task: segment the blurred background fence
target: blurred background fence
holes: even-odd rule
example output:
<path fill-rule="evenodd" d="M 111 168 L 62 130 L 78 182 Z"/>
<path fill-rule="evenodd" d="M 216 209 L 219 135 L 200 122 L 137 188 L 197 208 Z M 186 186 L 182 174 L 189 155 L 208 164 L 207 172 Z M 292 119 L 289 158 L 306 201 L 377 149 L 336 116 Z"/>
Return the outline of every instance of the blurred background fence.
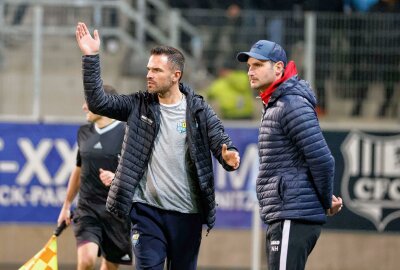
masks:
<path fill-rule="evenodd" d="M 346 12 L 330 12 L 326 9 L 313 10 L 300 4 L 313 1 L 255 1 L 251 7 L 229 6 L 229 1 L 102 0 L 0 0 L 0 236 L 8 246 L 0 245 L 0 269 L 14 269 L 49 237 L 61 205 L 74 157 L 76 128 L 84 121 L 81 110 L 83 99 L 81 71 L 81 55 L 75 41 L 75 27 L 78 20 L 87 23 L 91 31 L 98 28 L 102 42 L 102 76 L 105 83 L 113 85 L 123 94 L 145 89 L 145 76 L 149 49 L 156 44 L 167 44 L 181 48 L 187 59 L 183 80 L 190 84 L 214 106 L 241 152 L 242 164 L 239 173 L 227 174 L 216 168 L 217 200 L 219 204 L 217 226 L 208 237 L 204 237 L 199 259 L 199 269 L 250 269 L 256 261 L 265 268 L 264 246 L 253 252 L 265 240 L 251 229 L 252 201 L 257 164 L 257 128 L 260 115 L 260 102 L 247 84 L 246 64 L 235 62 L 237 52 L 246 51 L 259 39 L 268 39 L 280 43 L 285 49 L 290 59 L 296 62 L 300 76 L 311 83 L 319 100 L 317 111 L 328 143 L 336 160 L 335 194 L 344 196 L 345 208 L 339 216 L 330 219 L 308 264 L 308 269 L 338 270 L 379 269 L 397 269 L 400 262 L 396 252 L 400 247 L 400 158 L 399 122 L 400 118 L 400 69 L 400 13 Z M 75 261 L 75 245 L 71 230 L 67 230 L 59 241 L 61 269 L 73 269 Z M 273 11 L 269 3 L 276 5 L 288 2 L 297 3 L 288 9 Z M 341 1 L 317 1 L 321 6 Z M 227 8 L 215 8 L 216 3 L 224 3 Z"/>
<path fill-rule="evenodd" d="M 248 50 L 251 44 L 260 39 L 269 39 L 278 42 L 286 49 L 289 58 L 296 61 L 300 76 L 311 82 L 319 99 L 319 111 L 324 120 L 353 117 L 364 119 L 398 119 L 400 90 L 399 82 L 400 36 L 399 28 L 400 22 L 399 14 L 360 13 L 356 14 L 293 11 L 279 12 L 252 10 L 243 10 L 235 16 L 230 16 L 222 9 L 179 9 L 169 8 L 167 3 L 159 0 L 117 1 L 59 1 L 45 0 L 32 1 L 15 0 L 11 1 L 3 0 L 0 5 L 0 68 L 0 83 L 3 87 L 0 93 L 0 114 L 10 116 L 28 116 L 38 119 L 79 116 L 79 111 L 74 106 L 81 97 L 79 77 L 79 53 L 74 40 L 74 28 L 77 21 L 84 21 L 93 29 L 98 28 L 103 39 L 104 75 L 111 83 L 128 92 L 142 89 L 149 48 L 155 44 L 168 44 L 182 48 L 188 59 L 185 81 L 202 90 L 220 76 L 222 70 L 245 70 L 246 66 L 235 61 L 235 55 L 240 51 Z"/>

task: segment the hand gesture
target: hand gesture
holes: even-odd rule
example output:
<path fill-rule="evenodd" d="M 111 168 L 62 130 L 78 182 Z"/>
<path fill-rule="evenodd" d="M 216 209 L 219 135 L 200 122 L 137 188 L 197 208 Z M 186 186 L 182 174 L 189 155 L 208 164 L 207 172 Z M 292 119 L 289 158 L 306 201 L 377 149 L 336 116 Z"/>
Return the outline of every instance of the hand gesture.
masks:
<path fill-rule="evenodd" d="M 235 169 L 236 169 L 239 167 L 240 163 L 240 157 L 238 152 L 236 151 L 231 151 L 227 149 L 227 145 L 223 143 L 222 148 L 222 157 L 223 159 L 227 164 Z"/>
<path fill-rule="evenodd" d="M 100 47 L 100 40 L 99 35 L 97 30 L 94 30 L 94 37 L 93 39 L 85 23 L 80 22 L 77 24 L 76 31 L 76 39 L 79 47 L 83 55 L 95 55 L 99 53 Z"/>
<path fill-rule="evenodd" d="M 112 181 L 113 180 L 115 175 L 114 173 L 110 171 L 104 170 L 101 167 L 99 170 L 100 173 L 99 176 L 101 180 L 105 186 L 110 186 Z"/>
<path fill-rule="evenodd" d="M 342 198 L 338 197 L 337 197 L 334 195 L 332 195 L 332 206 L 329 210 L 328 208 L 327 214 L 328 216 L 332 216 L 336 214 L 341 211 L 341 210 L 343 206 Z"/>

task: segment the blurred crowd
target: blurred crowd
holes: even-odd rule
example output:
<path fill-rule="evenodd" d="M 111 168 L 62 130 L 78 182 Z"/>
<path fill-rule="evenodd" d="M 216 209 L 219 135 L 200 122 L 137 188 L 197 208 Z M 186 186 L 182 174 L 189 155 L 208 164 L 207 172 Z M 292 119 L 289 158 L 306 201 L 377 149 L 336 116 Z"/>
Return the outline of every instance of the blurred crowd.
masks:
<path fill-rule="evenodd" d="M 396 19 L 392 21 L 390 27 L 394 31 L 382 34 L 375 21 L 367 24 L 357 14 L 374 13 L 400 13 L 400 0 L 276 0 L 164 0 L 169 7 L 181 9 L 184 17 L 187 10 L 208 10 L 215 12 L 223 16 L 209 16 L 208 40 L 202 43 L 202 57 L 205 70 L 215 80 L 202 90 L 202 94 L 219 108 L 221 117 L 228 119 L 253 119 L 259 115 L 260 102 L 255 98 L 257 94 L 253 92 L 245 82 L 246 76 L 245 65 L 239 65 L 235 59 L 235 54 L 242 49 L 240 44 L 252 44 L 255 40 L 251 33 L 238 33 L 249 30 L 254 22 L 249 20 L 253 11 L 279 12 L 291 14 L 295 17 L 307 11 L 324 12 L 329 12 L 333 14 L 354 14 L 348 24 L 350 30 L 355 28 L 364 34 L 360 35 L 346 34 L 346 41 L 350 48 L 345 57 L 351 67 L 347 73 L 340 78 L 344 81 L 354 82 L 349 90 L 355 102 L 350 115 L 357 116 L 362 115 L 369 86 L 376 82 L 383 84 L 382 99 L 377 117 L 393 116 L 398 111 L 388 105 L 395 96 L 396 86 L 400 74 L 399 70 L 400 54 L 392 50 L 400 43 L 400 35 L 397 29 L 400 22 Z M 319 79 L 314 87 L 319 99 L 319 108 L 321 113 L 325 112 L 327 102 L 326 97 L 325 81 L 332 73 L 331 66 L 326 63 L 334 60 L 331 52 L 326 52 L 332 45 L 332 39 L 329 35 L 316 33 L 315 78 Z M 256 38 L 267 39 L 281 44 L 289 50 L 289 57 L 291 57 L 291 49 L 298 40 L 289 40 L 285 29 L 288 23 L 282 16 L 274 16 L 265 21 L 265 36 Z M 17 26 L 24 23 L 25 16 L 29 11 L 29 6 L 25 4 L 19 4 L 10 8 L 5 4 L 4 11 L 5 16 L 12 25 Z M 121 24 L 117 10 L 113 8 L 107 8 L 106 26 L 117 27 Z M 119 46 L 117 37 L 110 35 L 104 37 L 104 45 L 108 52 L 118 52 Z M 318 27 L 325 31 L 331 30 L 337 26 L 332 26 L 330 21 L 324 20 L 318 20 Z M 156 20 L 157 15 L 148 12 L 150 22 Z M 187 20 L 196 26 L 196 22 L 188 15 Z M 187 38 L 186 44 L 192 42 L 189 37 L 182 35 L 182 39 Z M 137 0 L 131 0 L 132 5 L 137 5 Z M 387 45 L 387 49 L 382 49 L 382 44 Z M 132 36 L 136 28 L 132 26 Z M 370 68 L 373 64 L 377 68 Z M 300 68 L 302 63 L 298 60 Z"/>
<path fill-rule="evenodd" d="M 392 116 L 397 112 L 387 105 L 394 96 L 395 86 L 400 75 L 398 68 L 400 60 L 400 55 L 392 52 L 391 45 L 400 43 L 399 34 L 382 36 L 374 23 L 364 23 L 358 19 L 357 14 L 371 12 L 400 13 L 400 0 L 332 0 L 328 1 L 310 0 L 268 0 L 196 1 L 168 0 L 170 7 L 182 9 L 199 9 L 224 10 L 225 16 L 216 23 L 221 26 L 213 28 L 210 40 L 203 50 L 206 58 L 212 60 L 208 62 L 207 68 L 210 73 L 216 76 L 216 80 L 203 92 L 206 97 L 215 102 L 221 110 L 222 117 L 230 119 L 244 119 L 254 117 L 258 112 L 250 111 L 246 106 L 259 109 L 258 101 L 244 94 L 251 92 L 248 85 L 234 82 L 240 82 L 244 73 L 238 70 L 240 68 L 234 60 L 235 46 L 243 41 L 243 35 L 238 35 L 238 30 L 244 23 L 242 14 L 254 10 L 279 11 L 297 14 L 308 11 L 352 14 L 356 15 L 349 23 L 351 27 L 369 34 L 363 36 L 349 34 L 348 42 L 352 52 L 346 57 L 350 63 L 356 63 L 345 77 L 350 81 L 354 82 L 349 91 L 354 101 L 354 105 L 351 111 L 351 115 L 356 117 L 362 115 L 363 107 L 370 84 L 376 82 L 383 83 L 383 102 L 379 105 L 378 117 Z M 316 85 L 319 101 L 318 112 L 323 114 L 326 106 L 326 93 L 324 80 L 328 78 L 331 72 L 328 68 L 320 68 L 321 64 L 330 60 L 328 54 L 322 48 L 329 48 L 332 39 L 325 35 L 316 35 L 316 64 L 315 77 L 321 82 Z M 267 33 L 265 38 L 287 46 L 283 37 L 285 20 L 281 18 L 272 18 L 266 23 Z M 223 50 L 214 48 L 221 43 L 219 39 L 228 37 L 228 42 L 223 43 Z M 372 68 L 368 68 L 372 63 L 385 66 L 377 72 Z M 382 44 L 388 44 L 389 48 L 385 50 L 380 50 Z M 393 21 L 393 29 L 396 29 L 397 21 Z M 325 23 L 329 24 L 329 22 L 319 21 L 319 26 Z M 253 40 L 246 40 L 245 43 L 251 43 Z M 327 29 L 332 26 L 322 25 Z M 224 44 L 235 44 L 229 47 Z M 216 90 L 222 88 L 222 84 L 225 90 Z M 230 103 L 226 100 L 235 101 Z"/>

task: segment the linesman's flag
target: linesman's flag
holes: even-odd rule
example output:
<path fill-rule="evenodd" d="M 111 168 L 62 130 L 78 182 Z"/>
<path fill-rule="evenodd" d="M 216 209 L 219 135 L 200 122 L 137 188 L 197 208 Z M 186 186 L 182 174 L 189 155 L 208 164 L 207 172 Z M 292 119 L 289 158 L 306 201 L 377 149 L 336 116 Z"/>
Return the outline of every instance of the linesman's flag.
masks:
<path fill-rule="evenodd" d="M 27 262 L 21 267 L 20 266 L 19 270 L 58 270 L 57 253 L 57 239 L 56 235 L 53 235 L 44 247 L 43 249 L 42 249 Z"/>
<path fill-rule="evenodd" d="M 64 220 L 54 231 L 52 236 L 44 247 L 33 257 L 17 270 L 58 270 L 57 251 L 57 238 L 67 226 Z M 71 213 L 72 218 L 73 213 Z"/>

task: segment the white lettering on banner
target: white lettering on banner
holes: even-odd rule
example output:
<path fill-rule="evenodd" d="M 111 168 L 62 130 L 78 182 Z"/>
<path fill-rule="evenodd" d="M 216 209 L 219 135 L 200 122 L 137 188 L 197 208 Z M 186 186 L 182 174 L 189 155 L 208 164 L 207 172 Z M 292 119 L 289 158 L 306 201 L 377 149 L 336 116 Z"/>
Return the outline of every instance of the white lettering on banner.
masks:
<path fill-rule="evenodd" d="M 226 192 L 216 192 L 216 200 L 218 203 L 218 209 L 225 210 L 236 210 L 251 211 L 251 210 L 254 205 L 252 198 L 252 195 L 250 191 L 228 191 Z"/>
<path fill-rule="evenodd" d="M 400 135 L 386 136 L 379 136 L 362 132 L 353 129 L 347 136 L 341 146 L 344 162 L 344 170 L 341 185 L 341 192 L 343 200 L 349 210 L 372 221 L 378 231 L 384 231 L 387 225 L 392 221 L 400 218 Z"/>
<path fill-rule="evenodd" d="M 0 161 L 0 172 L 11 173 L 16 173 L 19 169 L 18 163 L 14 161 Z M 4 146 L 4 142 L 2 138 L 0 136 L 0 151 L 3 150 Z"/>
<path fill-rule="evenodd" d="M 26 206 L 26 202 L 24 197 L 25 191 L 26 193 L 25 188 L 21 187 L 13 186 L 2 185 L 1 187 L 0 185 L 0 205 L 4 207 L 7 206 Z"/>
<path fill-rule="evenodd" d="M 58 152 L 63 160 L 63 162 L 61 166 L 56 174 L 54 178 L 54 183 L 57 185 L 61 185 L 65 184 L 69 176 L 75 165 L 75 160 L 78 147 L 76 143 L 74 147 L 70 148 L 68 143 L 66 140 L 62 139 L 56 139 L 55 142 L 55 146 Z"/>
<path fill-rule="evenodd" d="M 249 144 L 246 148 L 245 152 L 241 158 L 241 163 L 240 167 L 237 171 L 233 171 L 228 173 L 221 167 L 223 166 L 217 166 L 216 188 L 223 189 L 227 187 L 227 177 L 230 181 L 231 187 L 235 190 L 239 190 L 244 188 L 246 183 L 246 179 L 249 179 L 249 181 L 255 181 L 257 176 L 259 164 L 258 153 L 258 148 L 257 144 Z M 248 178 L 245 177 L 248 175 Z"/>
<path fill-rule="evenodd" d="M 400 179 L 396 179 L 392 181 L 386 178 L 372 178 L 374 179 L 364 177 L 357 180 L 354 186 L 354 194 L 356 198 L 364 200 L 380 200 L 384 201 L 387 199 L 396 201 L 400 200 Z M 397 207 L 398 209 L 398 202 L 394 202 Z"/>
<path fill-rule="evenodd" d="M 2 185 L 0 187 L 0 206 L 4 207 L 9 206 L 27 206 L 28 204 L 32 206 L 41 206 L 45 207 L 49 206 L 58 207 L 62 204 L 65 197 L 67 188 L 63 186 L 57 187 L 45 187 L 37 185 L 32 186 L 28 189 L 22 187 Z"/>
<path fill-rule="evenodd" d="M 54 206 L 54 207 L 59 205 L 59 201 L 56 196 L 54 189 L 50 188 L 44 188 L 41 186 L 32 186 L 30 190 L 31 190 L 29 199 L 32 206 L 42 205 L 43 206 Z"/>
<path fill-rule="evenodd" d="M 77 148 L 77 144 L 70 148 L 67 141 L 63 139 L 52 140 L 47 138 L 40 140 L 36 150 L 31 141 L 27 138 L 21 138 L 18 140 L 18 144 L 26 159 L 26 163 L 19 173 L 16 178 L 16 182 L 18 185 L 25 186 L 29 184 L 34 176 L 36 175 L 40 183 L 45 186 L 56 185 L 64 185 L 68 180 L 69 175 L 74 168 Z M 44 163 L 44 162 L 53 147 L 54 146 L 63 161 L 53 179 L 51 177 Z"/>
<path fill-rule="evenodd" d="M 400 179 L 394 179 L 396 180 L 392 181 L 391 185 L 389 186 L 389 190 L 388 195 L 389 193 L 389 198 L 393 199 L 394 200 L 400 200 Z"/>
<path fill-rule="evenodd" d="M 52 141 L 49 139 L 42 139 L 39 143 L 36 150 L 34 148 L 31 141 L 27 138 L 21 138 L 17 141 L 19 146 L 27 160 L 24 166 L 21 171 L 18 175 L 16 179 L 16 183 L 23 186 L 28 184 L 34 175 L 36 174 L 40 183 L 44 185 L 51 185 L 51 178 L 43 162 L 50 151 L 52 147 Z"/>

